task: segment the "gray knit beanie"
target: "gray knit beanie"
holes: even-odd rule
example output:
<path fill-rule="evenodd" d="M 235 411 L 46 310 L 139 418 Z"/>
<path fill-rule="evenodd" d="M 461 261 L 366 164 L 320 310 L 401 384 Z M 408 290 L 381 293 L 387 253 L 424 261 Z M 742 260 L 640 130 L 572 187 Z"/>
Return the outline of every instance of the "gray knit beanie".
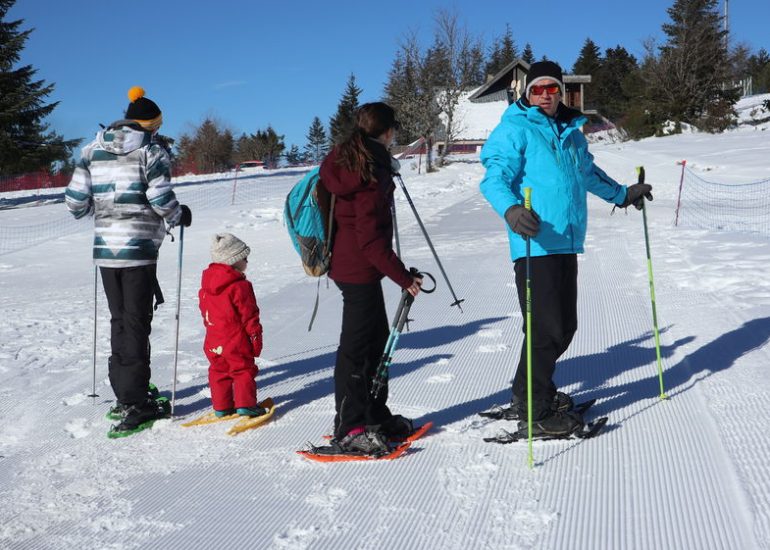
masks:
<path fill-rule="evenodd" d="M 211 250 L 212 262 L 219 263 L 233 266 L 232 265 L 245 258 L 250 254 L 250 248 L 242 241 L 230 233 L 215 234 L 212 238 Z"/>

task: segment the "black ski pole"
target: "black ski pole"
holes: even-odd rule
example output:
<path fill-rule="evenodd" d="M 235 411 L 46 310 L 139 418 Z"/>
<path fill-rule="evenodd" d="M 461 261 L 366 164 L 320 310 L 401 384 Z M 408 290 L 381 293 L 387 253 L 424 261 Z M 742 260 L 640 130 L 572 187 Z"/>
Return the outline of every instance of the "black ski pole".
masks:
<path fill-rule="evenodd" d="M 419 215 L 400 174 L 396 173 L 395 175 L 398 180 L 406 198 L 412 210 L 436 262 L 443 277 L 452 295 L 454 302 L 449 305 L 451 306 L 457 306 L 462 313 L 462 309 L 460 305 L 465 299 L 458 299 L 451 285 L 440 260 L 437 254 L 429 236 Z"/>
<path fill-rule="evenodd" d="M 410 308 L 414 301 L 414 297 L 407 290 L 403 290 L 395 316 L 392 324 L 390 333 L 373 380 L 371 392 L 372 396 L 376 399 L 382 389 L 388 385 L 389 374 L 389 370 L 398 340 L 403 330 L 404 325 L 407 321 Z M 435 280 L 431 274 L 419 272 L 417 269 L 411 267 L 410 272 L 414 275 L 423 278 L 426 276 L 432 280 L 434 284 L 433 288 L 421 290 L 427 294 L 431 293 L 436 289 Z"/>

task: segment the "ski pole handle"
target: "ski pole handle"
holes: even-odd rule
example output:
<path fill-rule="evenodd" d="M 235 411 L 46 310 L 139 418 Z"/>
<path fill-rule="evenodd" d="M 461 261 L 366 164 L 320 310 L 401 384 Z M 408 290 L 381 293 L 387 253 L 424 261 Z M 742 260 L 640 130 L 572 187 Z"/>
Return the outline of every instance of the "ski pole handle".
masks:
<path fill-rule="evenodd" d="M 531 210 L 531 202 L 532 188 L 528 187 L 524 187 L 526 188 L 523 188 L 524 198 L 524 206 L 527 210 Z"/>
<path fill-rule="evenodd" d="M 645 170 L 643 166 L 638 166 L 636 169 L 638 175 L 638 179 L 637 183 L 641 184 L 645 183 Z"/>
<path fill-rule="evenodd" d="M 422 272 L 412 266 L 409 270 L 411 275 L 418 278 L 423 279 L 427 276 L 433 283 L 433 287 L 429 289 L 423 288 L 421 285 L 421 292 L 428 294 L 434 292 L 436 288 L 436 281 L 434 277 L 430 273 L 426 272 Z"/>

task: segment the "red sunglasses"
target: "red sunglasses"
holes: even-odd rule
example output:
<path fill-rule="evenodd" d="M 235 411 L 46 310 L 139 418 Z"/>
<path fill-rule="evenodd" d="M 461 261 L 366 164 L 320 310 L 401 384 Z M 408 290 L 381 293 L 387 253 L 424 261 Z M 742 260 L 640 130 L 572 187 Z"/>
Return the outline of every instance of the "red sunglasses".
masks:
<path fill-rule="evenodd" d="M 549 84 L 547 85 L 532 85 L 529 90 L 532 95 L 540 96 L 546 91 L 551 95 L 555 95 L 561 91 L 560 85 L 556 84 Z"/>

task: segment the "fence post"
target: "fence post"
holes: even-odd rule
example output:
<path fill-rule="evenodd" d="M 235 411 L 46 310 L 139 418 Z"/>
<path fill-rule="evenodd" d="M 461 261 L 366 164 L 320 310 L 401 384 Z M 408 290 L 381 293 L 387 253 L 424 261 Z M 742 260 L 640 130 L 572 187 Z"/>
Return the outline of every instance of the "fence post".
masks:
<path fill-rule="evenodd" d="M 678 220 L 680 208 L 683 183 L 683 181 L 686 165 L 687 160 L 683 160 L 677 163 L 677 165 L 681 165 L 682 168 L 678 193 L 678 197 L 677 201 L 675 223 L 675 227 L 678 226 Z"/>

